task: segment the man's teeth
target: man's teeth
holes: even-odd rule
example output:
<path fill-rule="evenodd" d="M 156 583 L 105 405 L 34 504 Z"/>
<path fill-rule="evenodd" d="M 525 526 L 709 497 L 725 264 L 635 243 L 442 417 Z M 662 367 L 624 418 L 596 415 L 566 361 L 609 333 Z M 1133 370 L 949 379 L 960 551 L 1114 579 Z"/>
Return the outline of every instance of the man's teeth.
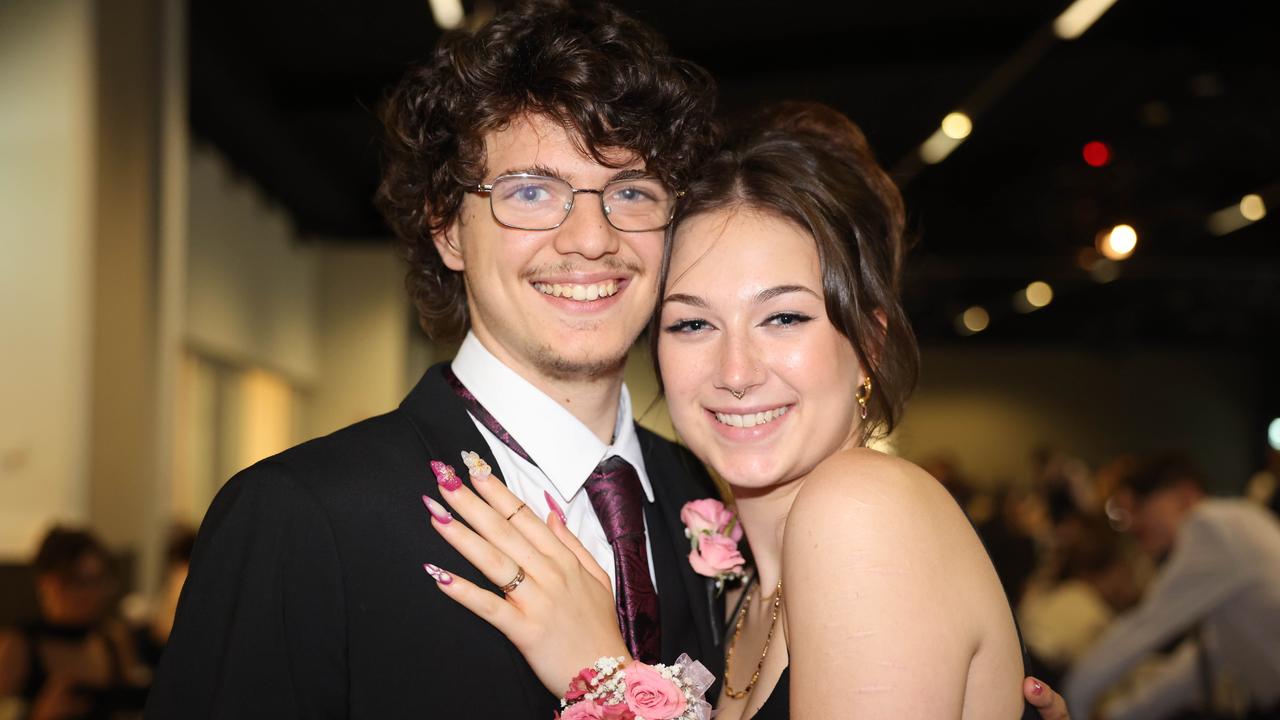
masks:
<path fill-rule="evenodd" d="M 534 287 L 544 294 L 559 297 L 572 299 L 578 301 L 591 301 L 601 298 L 612 296 L 618 292 L 618 286 L 616 281 L 611 280 L 604 282 L 586 285 L 578 284 L 566 284 L 534 283 Z"/>
<path fill-rule="evenodd" d="M 735 427 L 749 428 L 770 422 L 784 415 L 788 410 L 790 406 L 783 406 L 773 410 L 746 415 L 727 413 L 715 413 L 716 419 L 721 423 Z"/>

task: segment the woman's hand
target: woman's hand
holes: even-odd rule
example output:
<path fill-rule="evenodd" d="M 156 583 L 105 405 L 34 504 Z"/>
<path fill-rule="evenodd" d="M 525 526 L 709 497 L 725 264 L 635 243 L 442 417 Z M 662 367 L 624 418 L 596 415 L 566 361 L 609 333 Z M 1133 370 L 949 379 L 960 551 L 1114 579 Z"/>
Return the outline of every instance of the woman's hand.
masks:
<path fill-rule="evenodd" d="M 461 482 L 440 482 L 440 494 L 451 509 L 468 523 L 458 522 L 445 508 L 428 496 L 423 497 L 435 528 L 443 538 L 495 585 L 516 585 L 504 594 L 495 594 L 432 564 L 425 567 L 445 594 L 501 631 L 517 648 L 549 691 L 563 697 L 573 676 L 602 656 L 630 656 L 619 629 L 614 598 L 608 575 L 567 527 L 550 498 L 553 511 L 544 523 L 494 476 L 482 460 L 472 460 L 471 479 L 478 495 Z"/>
<path fill-rule="evenodd" d="M 1026 677 L 1023 686 L 1024 696 L 1027 701 L 1036 707 L 1042 720 L 1071 720 L 1064 700 L 1048 685 L 1033 677 Z"/>

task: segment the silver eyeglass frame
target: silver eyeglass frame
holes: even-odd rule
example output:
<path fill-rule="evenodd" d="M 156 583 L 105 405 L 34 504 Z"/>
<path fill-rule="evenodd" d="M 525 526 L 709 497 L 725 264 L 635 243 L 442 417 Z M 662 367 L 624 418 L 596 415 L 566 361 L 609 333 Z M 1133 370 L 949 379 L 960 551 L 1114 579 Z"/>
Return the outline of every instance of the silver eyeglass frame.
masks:
<path fill-rule="evenodd" d="M 603 192 L 609 185 L 625 182 L 629 179 L 657 179 L 650 177 L 631 178 L 613 181 L 598 189 L 576 188 L 563 179 L 554 177 L 529 173 L 515 173 L 499 176 L 490 183 L 466 186 L 470 192 L 484 193 L 489 196 L 490 213 L 495 222 L 506 228 L 534 232 L 548 231 L 557 229 L 563 225 L 576 205 L 576 196 L 581 193 L 594 194 L 599 198 L 601 211 L 609 225 L 617 231 L 634 233 L 659 231 L 668 228 L 674 218 L 676 206 L 674 200 L 667 218 L 661 226 L 645 229 L 623 229 L 614 224 L 611 215 L 611 210 L 605 203 Z M 507 224 L 498 218 L 493 203 L 492 190 L 501 180 L 527 178 L 551 180 L 561 182 L 571 190 L 571 196 L 569 206 L 560 222 L 552 226 L 544 228 L 526 228 Z M 677 200 L 684 195 L 684 191 L 669 189 Z"/>

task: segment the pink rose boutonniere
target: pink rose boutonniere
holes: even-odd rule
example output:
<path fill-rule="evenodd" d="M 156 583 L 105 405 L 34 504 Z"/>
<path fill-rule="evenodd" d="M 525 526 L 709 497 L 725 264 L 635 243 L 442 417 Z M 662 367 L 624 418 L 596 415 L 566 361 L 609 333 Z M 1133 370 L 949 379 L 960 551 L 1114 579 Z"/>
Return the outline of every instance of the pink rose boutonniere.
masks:
<path fill-rule="evenodd" d="M 681 510 L 680 519 L 686 526 L 685 534 L 691 543 L 690 562 L 695 572 L 701 575 L 715 579 L 717 591 L 723 591 L 726 582 L 740 579 L 743 575 L 745 561 L 738 548 L 743 532 L 734 512 L 717 499 L 702 499 L 686 503 Z"/>

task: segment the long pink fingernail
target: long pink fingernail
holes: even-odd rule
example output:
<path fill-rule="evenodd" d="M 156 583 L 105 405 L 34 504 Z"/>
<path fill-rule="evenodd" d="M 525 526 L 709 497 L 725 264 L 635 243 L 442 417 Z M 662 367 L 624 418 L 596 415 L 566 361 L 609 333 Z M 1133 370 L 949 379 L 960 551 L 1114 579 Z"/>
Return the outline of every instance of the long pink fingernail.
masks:
<path fill-rule="evenodd" d="M 440 487 L 447 491 L 453 491 L 458 489 L 462 484 L 454 468 L 449 465 L 437 460 L 432 460 L 430 463 L 432 470 Z"/>
<path fill-rule="evenodd" d="M 453 581 L 452 575 L 435 565 L 430 563 L 425 563 L 423 566 L 424 570 L 438 583 L 442 585 L 450 585 Z"/>
<path fill-rule="evenodd" d="M 452 523 L 453 517 L 450 512 L 427 495 L 423 495 L 422 499 L 425 505 L 432 517 L 442 524 Z"/>
<path fill-rule="evenodd" d="M 548 491 L 544 491 L 544 498 L 551 510 L 553 512 L 558 516 L 561 522 L 567 525 L 567 520 L 565 514 L 559 505 L 549 493 Z"/>

